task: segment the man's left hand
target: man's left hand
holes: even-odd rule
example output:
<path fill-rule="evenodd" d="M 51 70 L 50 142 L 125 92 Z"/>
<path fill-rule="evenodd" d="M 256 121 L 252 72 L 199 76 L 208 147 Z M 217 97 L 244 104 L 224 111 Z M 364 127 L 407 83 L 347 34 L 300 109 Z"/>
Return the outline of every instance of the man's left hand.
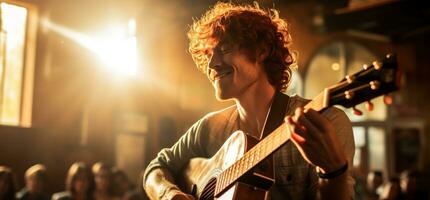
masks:
<path fill-rule="evenodd" d="M 285 120 L 291 132 L 291 139 L 307 162 L 320 168 L 323 173 L 326 173 L 334 171 L 342 167 L 347 161 L 345 153 L 338 140 L 336 133 L 336 129 L 328 119 L 316 111 L 311 109 L 305 111 L 300 107 L 295 110 L 294 116 L 289 116 L 285 118 Z"/>

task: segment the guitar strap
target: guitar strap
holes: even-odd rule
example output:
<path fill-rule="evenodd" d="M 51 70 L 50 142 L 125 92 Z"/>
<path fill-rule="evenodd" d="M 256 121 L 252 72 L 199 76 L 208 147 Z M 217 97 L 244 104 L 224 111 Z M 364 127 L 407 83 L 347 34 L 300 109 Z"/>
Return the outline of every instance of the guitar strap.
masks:
<path fill-rule="evenodd" d="M 279 91 L 276 91 L 270 109 L 263 131 L 261 135 L 260 140 L 264 138 L 269 134 L 272 132 L 284 122 L 284 118 L 286 113 L 289 102 L 289 96 Z"/>
<path fill-rule="evenodd" d="M 272 132 L 283 123 L 289 102 L 289 96 L 278 91 L 277 91 L 274 96 L 270 110 L 265 123 L 260 139 L 261 140 L 265 137 Z M 273 155 L 268 157 L 255 168 L 255 172 L 256 172 L 269 178 L 274 180 L 275 176 L 274 175 L 274 164 Z"/>

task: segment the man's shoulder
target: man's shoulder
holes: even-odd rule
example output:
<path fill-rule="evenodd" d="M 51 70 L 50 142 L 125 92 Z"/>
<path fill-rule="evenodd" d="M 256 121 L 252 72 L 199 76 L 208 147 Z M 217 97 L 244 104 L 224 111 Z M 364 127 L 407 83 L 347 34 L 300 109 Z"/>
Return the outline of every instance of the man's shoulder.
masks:
<path fill-rule="evenodd" d="M 231 130 L 232 125 L 235 121 L 237 114 L 237 110 L 235 105 L 233 105 L 226 108 L 217 111 L 211 112 L 209 113 L 200 120 L 199 125 L 202 135 L 209 135 L 209 137 L 214 138 L 219 138 L 214 140 L 224 141 L 229 134 L 228 134 Z"/>
<path fill-rule="evenodd" d="M 228 119 L 232 114 L 232 113 L 236 111 L 236 105 L 231 105 L 233 106 L 230 106 L 220 110 L 211 112 L 204 116 L 203 119 L 205 119 L 207 121 L 216 121 Z"/>

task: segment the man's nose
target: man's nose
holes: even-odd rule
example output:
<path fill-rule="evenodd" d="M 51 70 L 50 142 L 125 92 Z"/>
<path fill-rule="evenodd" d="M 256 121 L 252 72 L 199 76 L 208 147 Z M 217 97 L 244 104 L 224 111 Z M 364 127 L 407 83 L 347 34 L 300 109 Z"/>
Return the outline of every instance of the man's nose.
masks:
<path fill-rule="evenodd" d="M 222 62 L 222 60 L 219 54 L 215 52 L 214 52 L 209 59 L 208 68 L 208 70 L 212 69 L 216 69 L 220 67 Z"/>

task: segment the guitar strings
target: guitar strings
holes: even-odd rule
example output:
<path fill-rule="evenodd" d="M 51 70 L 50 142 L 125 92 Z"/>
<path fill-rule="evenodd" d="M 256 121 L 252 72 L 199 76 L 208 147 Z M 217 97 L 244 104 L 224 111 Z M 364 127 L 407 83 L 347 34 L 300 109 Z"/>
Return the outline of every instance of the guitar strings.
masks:
<path fill-rule="evenodd" d="M 214 199 L 214 195 L 216 184 L 216 179 L 212 179 L 214 180 L 211 180 L 207 186 L 205 187 L 203 192 L 200 198 L 201 199 Z"/>

